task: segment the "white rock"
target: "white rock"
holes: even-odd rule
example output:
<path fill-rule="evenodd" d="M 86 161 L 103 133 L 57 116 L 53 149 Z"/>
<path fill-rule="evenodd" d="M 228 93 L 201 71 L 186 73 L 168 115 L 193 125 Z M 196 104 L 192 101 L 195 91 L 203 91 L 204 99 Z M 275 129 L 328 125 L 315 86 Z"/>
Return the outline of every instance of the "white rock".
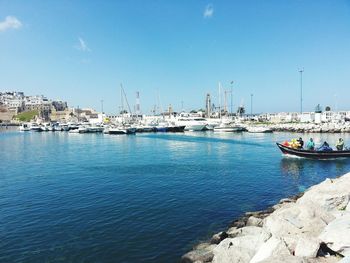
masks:
<path fill-rule="evenodd" d="M 350 213 L 340 217 L 336 219 L 326 226 L 324 230 L 319 237 L 323 242 L 327 244 L 328 247 L 337 252 L 345 256 L 350 256 Z"/>
<path fill-rule="evenodd" d="M 245 262 L 249 262 L 250 260 L 255 254 L 263 243 L 270 238 L 270 234 L 261 228 L 257 227 L 245 227 L 241 229 L 240 236 L 236 236 L 235 238 L 227 238 L 214 248 L 213 252 L 214 254 L 213 263 L 226 263 Z M 247 235 L 242 235 L 245 233 Z"/>
<path fill-rule="evenodd" d="M 264 243 L 257 252 L 251 260 L 250 263 L 255 263 L 260 262 L 266 259 L 275 255 L 290 255 L 290 253 L 288 249 L 283 240 L 275 238 L 276 237 L 272 237 Z"/>
<path fill-rule="evenodd" d="M 341 260 L 337 263 L 350 263 L 350 256 L 347 256 L 345 257 Z"/>
<path fill-rule="evenodd" d="M 312 237 L 305 238 L 303 237 L 299 239 L 295 249 L 295 256 L 302 257 L 316 257 L 318 251 L 320 246 L 320 240 Z"/>
<path fill-rule="evenodd" d="M 265 260 L 261 261 L 261 263 L 308 263 L 306 259 L 301 258 L 290 255 L 280 255 L 282 256 L 277 256 L 271 257 Z"/>
<path fill-rule="evenodd" d="M 253 217 L 255 216 L 250 216 L 247 221 L 246 225 L 249 226 L 256 226 L 261 227 L 263 223 L 263 220 L 261 218 Z"/>
<path fill-rule="evenodd" d="M 230 228 L 227 232 L 227 233 L 231 238 L 241 236 L 254 235 L 252 236 L 260 235 L 264 235 L 268 238 L 266 238 L 267 240 L 270 236 L 266 230 L 261 227 L 253 226 L 245 226 L 247 227 L 239 228 Z"/>

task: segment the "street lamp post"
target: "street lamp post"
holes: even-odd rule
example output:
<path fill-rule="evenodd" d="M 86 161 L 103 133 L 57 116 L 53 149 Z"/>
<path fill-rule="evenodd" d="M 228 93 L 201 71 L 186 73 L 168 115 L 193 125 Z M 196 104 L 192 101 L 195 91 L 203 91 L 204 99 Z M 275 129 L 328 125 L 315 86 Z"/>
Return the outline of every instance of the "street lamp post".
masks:
<path fill-rule="evenodd" d="M 101 100 L 101 113 L 103 114 L 104 113 L 103 110 L 103 102 L 105 101 Z"/>
<path fill-rule="evenodd" d="M 302 77 L 304 69 L 300 69 L 302 70 L 299 70 L 300 76 L 300 113 L 304 112 L 303 111 L 303 85 L 302 81 L 303 81 Z"/>
<path fill-rule="evenodd" d="M 251 96 L 251 117 L 253 114 L 252 115 L 253 110 L 253 94 L 249 95 Z"/>
<path fill-rule="evenodd" d="M 231 86 L 231 93 L 230 106 L 231 116 L 233 116 L 233 85 L 234 81 L 232 81 L 230 82 Z"/>

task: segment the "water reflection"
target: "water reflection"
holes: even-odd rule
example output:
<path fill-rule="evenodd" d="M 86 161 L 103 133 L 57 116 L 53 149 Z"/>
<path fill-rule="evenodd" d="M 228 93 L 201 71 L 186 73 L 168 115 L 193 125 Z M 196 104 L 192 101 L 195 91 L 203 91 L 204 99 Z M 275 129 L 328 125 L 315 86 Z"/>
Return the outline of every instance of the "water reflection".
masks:
<path fill-rule="evenodd" d="M 304 169 L 305 164 L 305 160 L 296 158 L 282 158 L 281 161 L 280 168 L 281 166 L 281 171 L 282 175 L 286 176 L 291 177 L 296 180 L 301 176 L 301 173 Z"/>
<path fill-rule="evenodd" d="M 307 169 L 309 175 L 310 175 L 310 171 L 314 171 L 316 173 L 320 168 L 324 171 L 328 171 L 330 177 L 335 175 L 331 172 L 335 170 L 335 174 L 342 174 L 347 172 L 347 168 L 350 163 L 350 159 L 344 159 L 322 160 L 317 160 L 301 158 L 285 157 L 281 159 L 280 166 L 281 170 L 281 174 L 285 176 L 291 177 L 294 179 L 299 179 L 304 173 Z"/>

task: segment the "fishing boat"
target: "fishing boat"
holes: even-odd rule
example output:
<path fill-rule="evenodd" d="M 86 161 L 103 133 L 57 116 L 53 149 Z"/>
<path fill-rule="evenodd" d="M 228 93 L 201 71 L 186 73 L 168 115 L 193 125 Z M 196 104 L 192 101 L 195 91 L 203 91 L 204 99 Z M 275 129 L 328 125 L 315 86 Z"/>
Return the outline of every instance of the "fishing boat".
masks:
<path fill-rule="evenodd" d="M 317 151 L 301 149 L 297 149 L 289 147 L 279 143 L 276 143 L 279 148 L 282 152 L 284 154 L 300 157 L 304 158 L 319 159 L 328 159 L 341 158 L 345 158 L 350 157 L 350 150 L 336 151 L 338 150 L 330 151 Z"/>

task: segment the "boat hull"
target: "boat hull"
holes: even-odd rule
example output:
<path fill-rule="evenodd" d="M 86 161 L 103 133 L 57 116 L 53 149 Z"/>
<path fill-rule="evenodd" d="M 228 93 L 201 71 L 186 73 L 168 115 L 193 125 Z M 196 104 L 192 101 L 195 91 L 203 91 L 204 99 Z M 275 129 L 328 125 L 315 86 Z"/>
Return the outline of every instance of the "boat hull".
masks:
<path fill-rule="evenodd" d="M 317 159 L 324 159 L 345 158 L 350 158 L 350 151 L 346 150 L 347 151 L 331 151 L 327 152 L 319 151 L 315 151 L 295 149 L 285 146 L 279 143 L 276 143 L 279 148 L 282 152 L 284 154 L 286 154 L 300 157 L 304 158 Z"/>
<path fill-rule="evenodd" d="M 238 127 L 231 127 L 229 126 L 223 127 L 217 126 L 219 127 L 214 127 L 214 132 L 240 132 L 244 131 L 244 128 Z"/>
<path fill-rule="evenodd" d="M 204 129 L 206 125 L 207 124 L 188 124 L 190 125 L 186 125 L 184 129 L 184 130 L 189 131 L 200 131 L 204 130 Z"/>

